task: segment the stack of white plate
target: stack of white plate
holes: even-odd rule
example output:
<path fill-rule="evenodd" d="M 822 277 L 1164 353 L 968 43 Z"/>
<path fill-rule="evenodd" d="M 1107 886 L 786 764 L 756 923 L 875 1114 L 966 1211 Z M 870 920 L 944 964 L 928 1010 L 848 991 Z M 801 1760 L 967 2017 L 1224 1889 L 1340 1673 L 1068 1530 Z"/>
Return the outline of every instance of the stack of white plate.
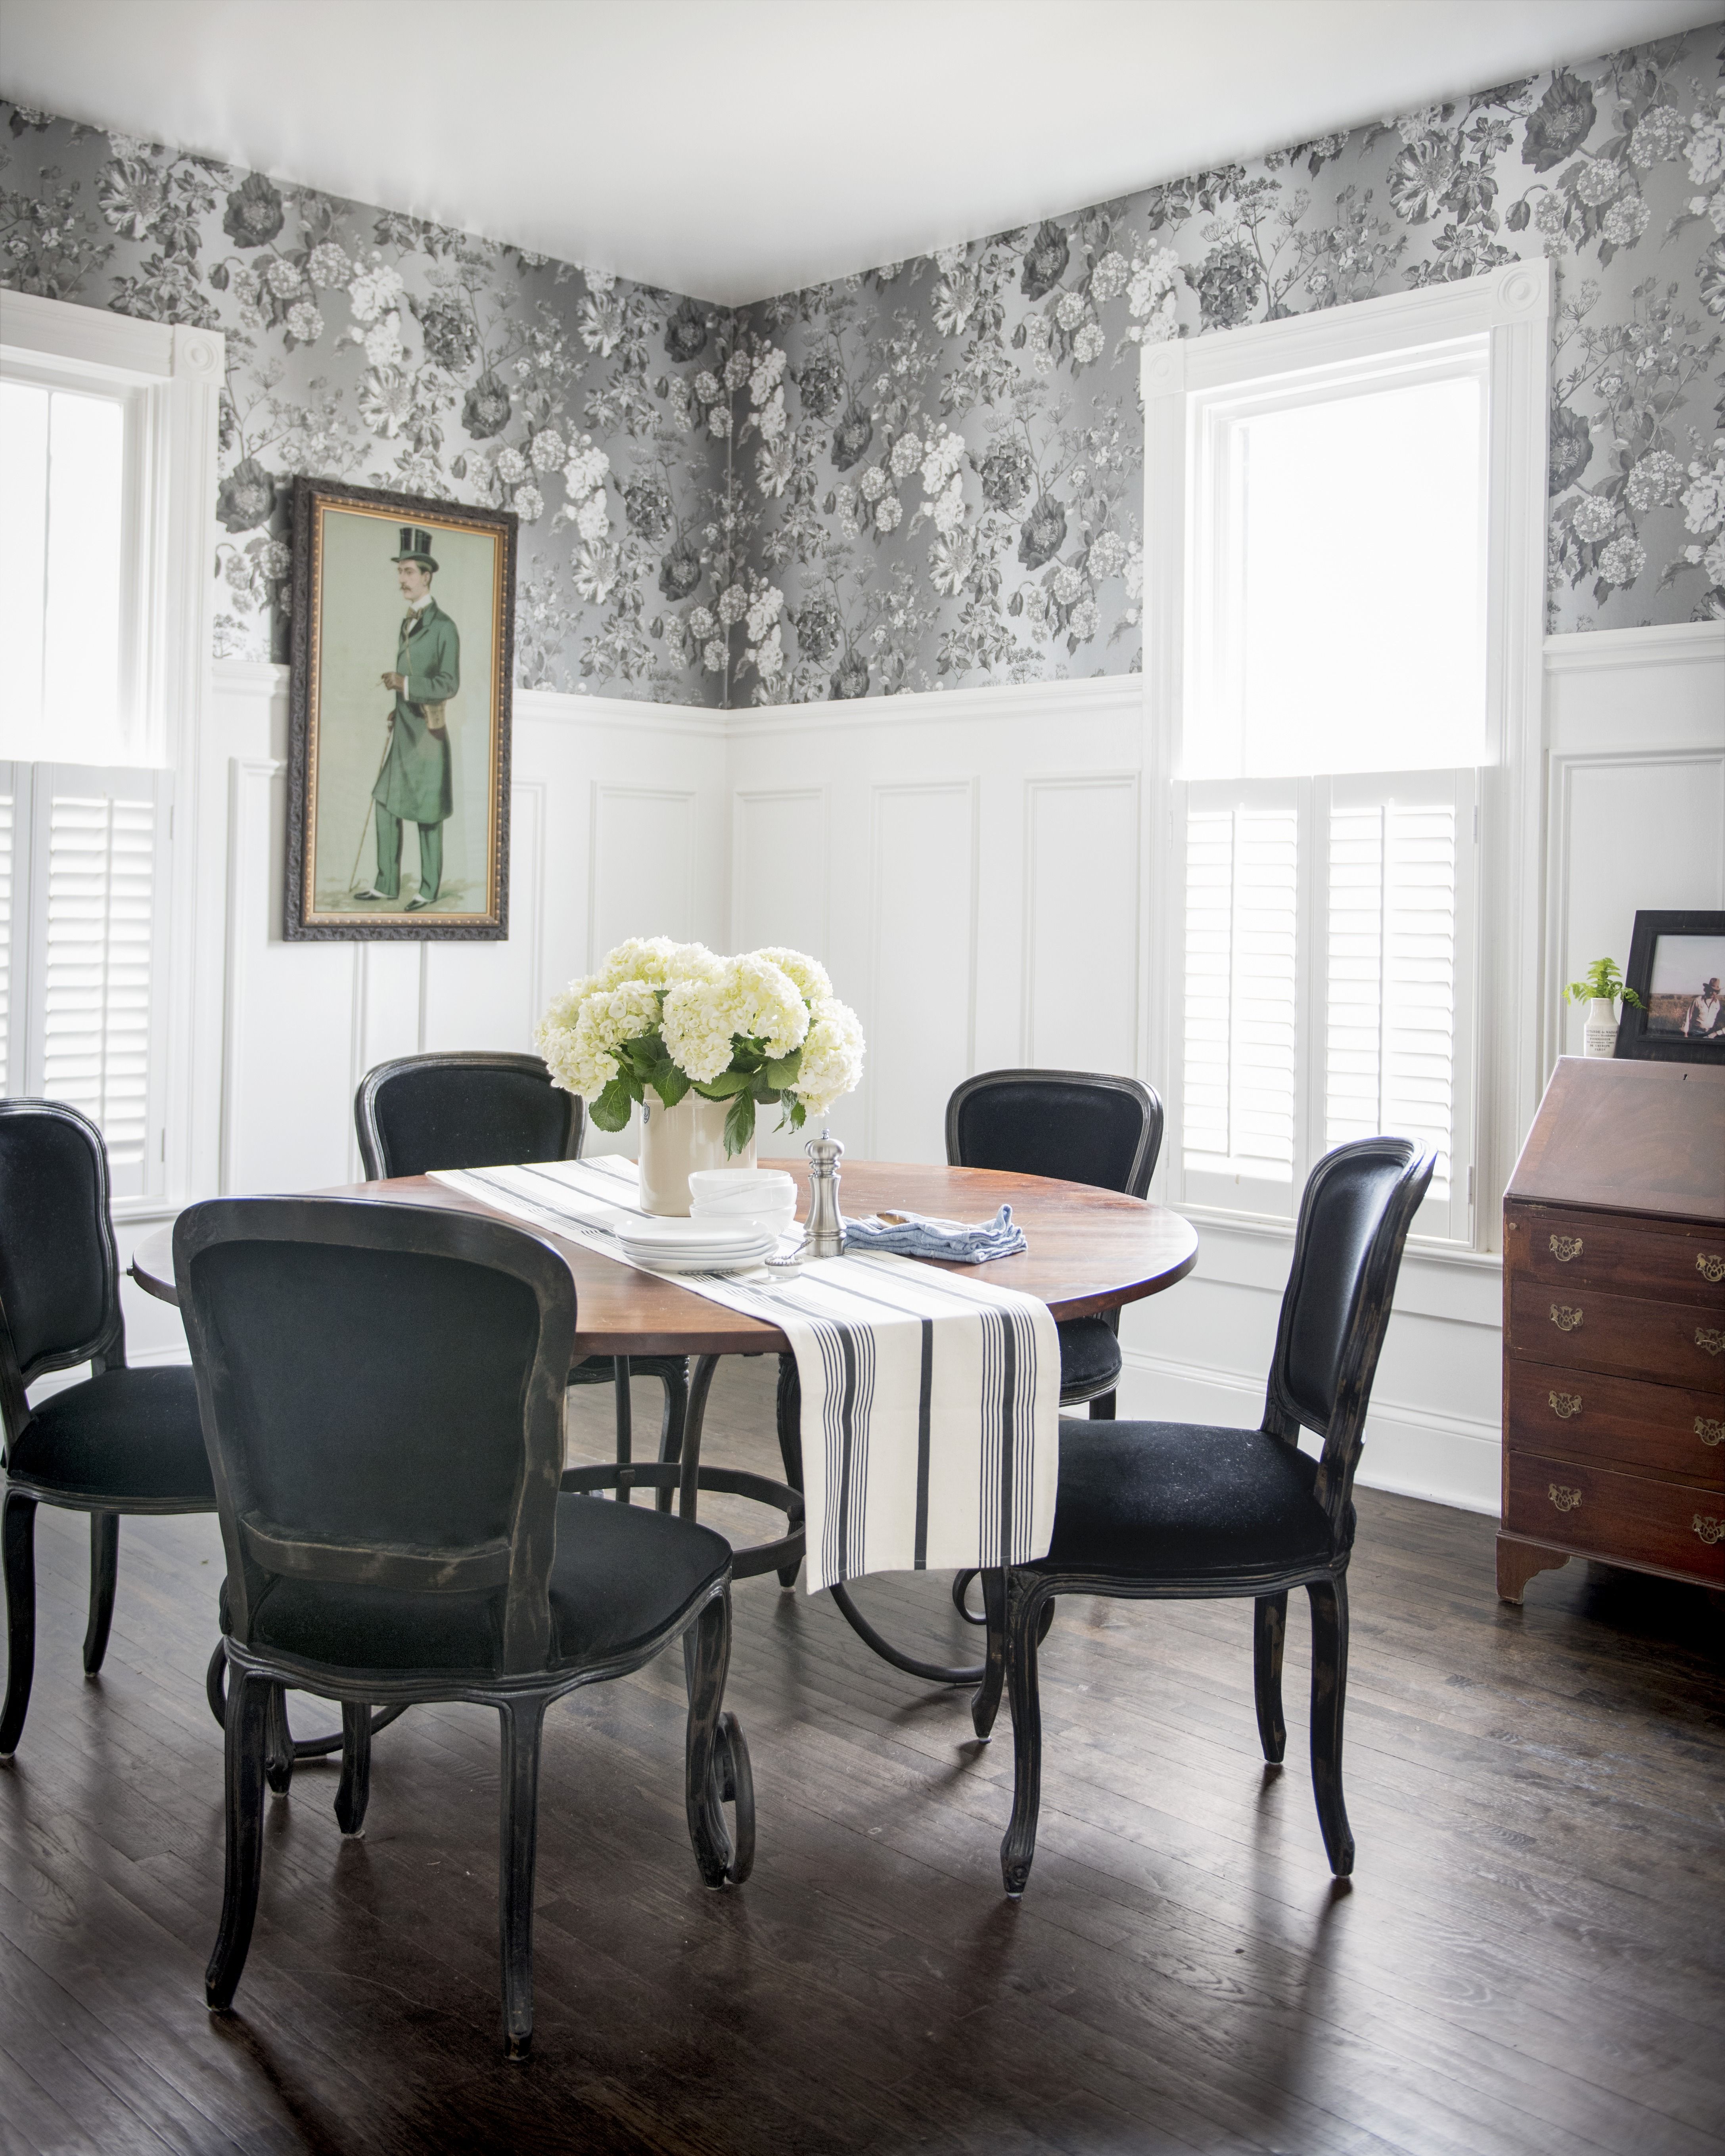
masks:
<path fill-rule="evenodd" d="M 775 1246 L 778 1231 L 751 1218 L 696 1219 L 669 1217 L 626 1218 L 615 1231 L 625 1255 L 636 1263 L 668 1272 L 733 1272 L 757 1267 Z"/>

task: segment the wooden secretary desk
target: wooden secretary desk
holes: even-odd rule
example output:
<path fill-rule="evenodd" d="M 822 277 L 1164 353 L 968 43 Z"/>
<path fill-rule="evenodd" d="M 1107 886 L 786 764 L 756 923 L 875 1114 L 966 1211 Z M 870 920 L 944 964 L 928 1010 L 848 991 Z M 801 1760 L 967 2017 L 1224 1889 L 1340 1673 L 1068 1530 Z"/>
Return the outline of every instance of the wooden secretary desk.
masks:
<path fill-rule="evenodd" d="M 1503 1484 L 1496 1569 L 1500 1597 L 1519 1603 L 1530 1577 L 1578 1555 L 1707 1585 L 1725 1586 L 1725 1068 L 1693 1064 L 1563 1058 L 1552 1077 L 1505 1196 Z"/>

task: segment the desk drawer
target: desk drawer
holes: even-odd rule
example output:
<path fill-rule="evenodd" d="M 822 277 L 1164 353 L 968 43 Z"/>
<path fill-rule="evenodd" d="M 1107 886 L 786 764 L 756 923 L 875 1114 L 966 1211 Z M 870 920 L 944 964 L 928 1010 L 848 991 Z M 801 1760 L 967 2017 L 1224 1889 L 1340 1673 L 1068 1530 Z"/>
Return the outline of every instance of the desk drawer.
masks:
<path fill-rule="evenodd" d="M 1717 1491 L 1645 1479 L 1568 1460 L 1512 1452 L 1507 1454 L 1503 1525 L 1507 1532 L 1534 1542 L 1568 1548 L 1602 1559 L 1678 1573 L 1712 1586 L 1725 1584 L 1725 1503 Z"/>
<path fill-rule="evenodd" d="M 1716 1491 L 1725 1488 L 1725 1401 L 1711 1393 L 1512 1360 L 1507 1365 L 1505 1438 L 1509 1449 L 1611 1466 L 1634 1472 L 1674 1477 Z"/>
<path fill-rule="evenodd" d="M 1576 1285 L 1562 1291 L 1522 1275 L 1511 1281 L 1509 1353 L 1517 1360 L 1605 1372 L 1717 1394 L 1725 1394 L 1725 1315 L 1694 1305 L 1667 1304 L 1605 1293 Z"/>
<path fill-rule="evenodd" d="M 1567 1293 L 1579 1286 L 1595 1286 L 1627 1296 L 1701 1302 L 1725 1314 L 1725 1229 L 1655 1229 L 1595 1213 L 1513 1202 L 1505 1210 L 1505 1265 Z"/>

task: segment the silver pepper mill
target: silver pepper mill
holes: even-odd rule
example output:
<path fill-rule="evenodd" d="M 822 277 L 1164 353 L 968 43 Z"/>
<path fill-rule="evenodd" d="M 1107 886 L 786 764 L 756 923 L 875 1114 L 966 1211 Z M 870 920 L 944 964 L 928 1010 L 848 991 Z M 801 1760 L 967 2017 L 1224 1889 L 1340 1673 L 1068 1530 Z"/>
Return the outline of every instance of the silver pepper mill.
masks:
<path fill-rule="evenodd" d="M 838 1164 L 845 1148 L 824 1129 L 820 1137 L 808 1142 L 806 1149 L 811 1163 L 809 1211 L 800 1256 L 810 1259 L 834 1258 L 845 1251 L 847 1239 L 839 1206 L 839 1173 Z"/>

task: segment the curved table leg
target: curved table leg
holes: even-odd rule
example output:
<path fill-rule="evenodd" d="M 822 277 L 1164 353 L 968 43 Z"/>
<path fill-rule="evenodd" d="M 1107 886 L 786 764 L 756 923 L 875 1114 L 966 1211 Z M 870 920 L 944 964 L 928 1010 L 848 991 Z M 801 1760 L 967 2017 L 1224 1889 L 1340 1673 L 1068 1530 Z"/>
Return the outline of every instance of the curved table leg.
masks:
<path fill-rule="evenodd" d="M 213 1717 L 225 1728 L 226 1712 L 227 1668 L 224 1643 L 218 1639 L 206 1671 L 206 1696 Z M 345 1734 L 339 1731 L 329 1737 L 304 1741 L 290 1738 L 293 1762 L 330 1755 L 342 1749 Z M 405 1702 L 372 1711 L 369 1732 L 373 1736 L 407 1712 Z M 281 1713 L 285 1722 L 285 1705 Z"/>

